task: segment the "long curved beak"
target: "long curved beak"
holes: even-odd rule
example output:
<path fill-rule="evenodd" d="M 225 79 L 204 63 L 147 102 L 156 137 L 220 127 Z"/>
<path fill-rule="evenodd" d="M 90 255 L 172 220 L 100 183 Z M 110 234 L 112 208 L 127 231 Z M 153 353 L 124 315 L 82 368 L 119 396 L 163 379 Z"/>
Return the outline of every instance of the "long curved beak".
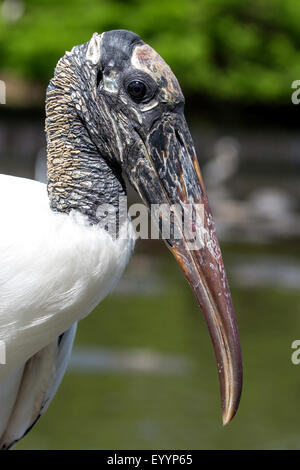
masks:
<path fill-rule="evenodd" d="M 192 289 L 206 320 L 216 356 L 220 385 L 223 425 L 229 423 L 238 409 L 242 386 L 242 363 L 239 336 L 230 292 L 212 217 L 191 136 L 182 112 L 166 115 L 154 125 L 142 145 L 143 159 L 139 159 L 130 178 L 142 198 L 156 215 L 164 240 L 180 265 Z M 167 208 L 173 209 L 167 215 Z"/>

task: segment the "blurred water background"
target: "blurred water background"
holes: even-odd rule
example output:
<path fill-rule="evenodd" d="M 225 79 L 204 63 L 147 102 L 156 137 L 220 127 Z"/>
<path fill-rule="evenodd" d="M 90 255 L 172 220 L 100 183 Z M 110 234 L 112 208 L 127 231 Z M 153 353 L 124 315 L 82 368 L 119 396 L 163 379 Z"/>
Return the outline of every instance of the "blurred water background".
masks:
<path fill-rule="evenodd" d="M 80 323 L 70 366 L 54 401 L 40 422 L 16 448 L 23 449 L 81 449 L 85 448 L 136 449 L 171 449 L 300 448 L 300 367 L 291 363 L 291 343 L 300 337 L 300 159 L 299 108 L 290 102 L 291 82 L 300 78 L 299 33 L 300 16 L 294 1 L 275 1 L 271 13 L 265 1 L 253 1 L 253 7 L 240 6 L 237 1 L 185 2 L 150 2 L 152 6 L 136 1 L 91 2 L 90 14 L 76 1 L 73 7 L 67 2 L 5 0 L 1 3 L 0 30 L 0 78 L 7 84 L 7 105 L 0 105 L 0 173 L 40 179 L 45 178 L 44 92 L 55 63 L 65 50 L 90 38 L 93 32 L 122 27 L 139 33 L 165 57 L 176 72 L 186 96 L 186 113 L 191 129 L 216 223 L 239 325 L 244 361 L 244 388 L 240 408 L 234 421 L 224 429 L 221 424 L 218 383 L 215 360 L 204 321 L 181 272 L 161 241 L 138 241 L 134 255 L 117 289 L 86 319 Z M 170 43 L 179 36 L 177 51 Z M 130 203 L 138 199 L 129 189 Z M 181 30 L 178 24 L 185 24 L 185 41 Z M 76 13 L 83 12 L 82 26 Z M 62 29 L 53 30 L 56 19 Z"/>

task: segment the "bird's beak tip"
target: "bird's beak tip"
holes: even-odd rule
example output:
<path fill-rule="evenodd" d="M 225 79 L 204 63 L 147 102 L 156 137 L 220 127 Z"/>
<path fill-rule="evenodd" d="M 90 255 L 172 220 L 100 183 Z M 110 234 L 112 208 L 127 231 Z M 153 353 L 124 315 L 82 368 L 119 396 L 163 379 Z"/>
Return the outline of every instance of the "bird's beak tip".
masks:
<path fill-rule="evenodd" d="M 238 410 L 239 405 L 241 396 L 242 384 L 243 380 L 242 376 L 242 372 L 241 370 L 237 381 L 235 384 L 229 398 L 229 402 L 227 403 L 223 403 L 222 410 L 222 421 L 223 427 L 227 425 L 232 421 L 236 414 Z"/>
<path fill-rule="evenodd" d="M 236 410 L 232 409 L 227 410 L 226 408 L 222 413 L 222 423 L 224 427 L 228 425 L 232 420 L 234 417 L 236 413 Z"/>

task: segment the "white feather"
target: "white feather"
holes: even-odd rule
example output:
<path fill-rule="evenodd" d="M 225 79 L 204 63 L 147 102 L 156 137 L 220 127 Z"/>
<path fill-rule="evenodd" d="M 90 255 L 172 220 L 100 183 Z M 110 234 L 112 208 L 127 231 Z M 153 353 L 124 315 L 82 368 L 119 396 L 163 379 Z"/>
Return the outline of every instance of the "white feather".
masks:
<path fill-rule="evenodd" d="M 5 432 L 16 401 L 17 396 L 20 386 L 24 370 L 24 366 L 17 369 L 10 374 L 6 379 L 1 382 L 0 387 L 0 438 Z"/>
<path fill-rule="evenodd" d="M 49 206 L 46 185 L 29 180 L 0 175 L 0 209 L 1 219 L 0 246 L 0 340 L 5 341 L 7 365 L 0 365 L 0 382 L 44 347 L 52 342 L 75 322 L 87 315 L 115 286 L 122 274 L 134 246 L 134 233 L 129 220 L 122 226 L 120 239 L 113 240 L 106 231 L 96 226 L 87 225 L 85 217 L 75 214 L 68 215 L 54 213 Z"/>
<path fill-rule="evenodd" d="M 0 402 L 4 405 L 0 408 L 0 423 L 2 423 L 2 430 L 0 430 L 0 449 L 6 449 L 10 448 L 24 436 L 36 423 L 48 408 L 58 388 L 66 370 L 71 354 L 73 343 L 75 337 L 77 324 L 75 323 L 67 332 L 44 348 L 27 361 L 26 365 L 21 370 L 16 372 L 0 386 L 0 391 L 5 391 L 13 397 L 9 399 L 9 395 Z"/>

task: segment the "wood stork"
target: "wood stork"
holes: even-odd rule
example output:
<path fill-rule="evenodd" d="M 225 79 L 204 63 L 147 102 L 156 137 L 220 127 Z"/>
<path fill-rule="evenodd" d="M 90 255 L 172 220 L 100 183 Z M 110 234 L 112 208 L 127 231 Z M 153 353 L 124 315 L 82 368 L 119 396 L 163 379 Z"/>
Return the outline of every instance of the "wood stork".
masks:
<path fill-rule="evenodd" d="M 109 204 L 119 215 L 119 201 L 126 193 L 122 172 L 149 207 L 153 204 L 204 204 L 205 224 L 200 235 L 206 234 L 206 240 L 197 251 L 189 249 L 184 232 L 180 238 L 171 237 L 164 241 L 181 266 L 206 319 L 217 359 L 224 425 L 236 414 L 241 392 L 242 367 L 239 337 L 229 289 L 215 230 L 192 140 L 183 114 L 184 98 L 176 78 L 169 67 L 158 54 L 137 35 L 126 30 L 115 30 L 99 34 L 95 33 L 89 42 L 75 47 L 60 59 L 47 91 L 46 114 L 48 185 L 29 180 L 0 175 L 0 207 L 1 221 L 0 244 L 1 263 L 0 274 L 0 339 L 6 345 L 6 365 L 0 365 L 0 447 L 8 449 L 28 432 L 48 407 L 60 383 L 68 364 L 76 329 L 76 322 L 86 316 L 114 287 L 120 278 L 133 250 L 136 235 L 127 216 L 119 225 L 117 236 L 113 237 L 102 223 L 104 215 L 97 212 L 98 205 Z M 174 217 L 174 228 L 179 224 Z"/>

